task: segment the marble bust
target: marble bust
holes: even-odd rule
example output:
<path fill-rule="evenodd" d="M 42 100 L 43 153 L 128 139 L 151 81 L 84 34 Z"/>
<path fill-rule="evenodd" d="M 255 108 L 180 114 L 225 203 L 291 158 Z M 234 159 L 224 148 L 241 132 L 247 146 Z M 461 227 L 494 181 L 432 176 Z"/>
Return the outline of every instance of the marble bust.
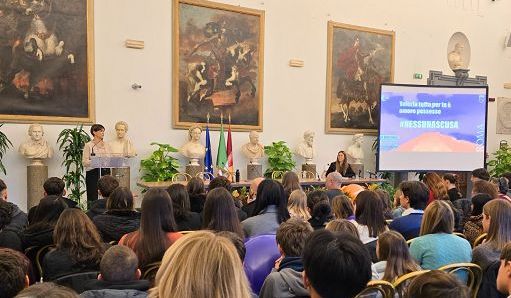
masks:
<path fill-rule="evenodd" d="M 249 159 L 251 164 L 259 164 L 259 159 L 263 157 L 264 155 L 264 147 L 263 145 L 259 143 L 259 133 L 256 131 L 251 131 L 249 134 L 249 139 L 250 141 L 242 146 L 242 153 L 247 157 L 245 158 Z"/>
<path fill-rule="evenodd" d="M 43 137 L 44 133 L 43 127 L 39 124 L 31 124 L 28 130 L 28 134 L 31 139 L 21 144 L 19 148 L 19 153 L 23 155 L 24 157 L 32 160 L 32 164 L 42 164 L 41 159 L 47 159 L 52 158 L 53 154 L 53 149 Z"/>
<path fill-rule="evenodd" d="M 180 149 L 180 153 L 184 156 L 190 158 L 190 165 L 199 165 L 199 159 L 204 158 L 205 154 L 205 146 L 200 143 L 200 139 L 202 131 L 202 128 L 198 125 L 192 125 L 189 130 L 188 135 L 188 142 L 183 145 Z"/>
<path fill-rule="evenodd" d="M 305 163 L 307 164 L 311 164 L 312 160 L 315 156 L 314 144 L 314 139 L 315 133 L 311 131 L 308 130 L 304 132 L 303 139 L 304 139 L 298 146 L 296 150 L 296 154 L 304 158 L 305 158 Z"/>
<path fill-rule="evenodd" d="M 461 69 L 462 69 L 464 65 L 463 54 L 463 45 L 460 43 L 456 43 L 453 50 L 448 54 L 448 61 L 449 65 L 452 70 Z"/>
<path fill-rule="evenodd" d="M 364 153 L 361 146 L 363 142 L 363 134 L 357 134 L 353 135 L 353 142 L 348 148 L 346 151 L 347 155 L 349 156 L 351 160 L 350 163 L 355 164 L 363 164 L 364 154 Z"/>
<path fill-rule="evenodd" d="M 127 136 L 128 128 L 128 124 L 123 121 L 118 121 L 115 125 L 116 135 L 116 139 L 109 142 L 110 149 L 112 154 L 127 157 L 133 157 L 137 155 L 136 151 L 131 140 Z"/>

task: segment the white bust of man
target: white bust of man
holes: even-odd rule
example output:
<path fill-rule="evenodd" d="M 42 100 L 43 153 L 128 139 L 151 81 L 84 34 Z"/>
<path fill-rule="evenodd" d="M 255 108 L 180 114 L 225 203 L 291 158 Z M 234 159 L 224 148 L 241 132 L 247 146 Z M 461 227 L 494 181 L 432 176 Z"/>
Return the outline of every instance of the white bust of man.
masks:
<path fill-rule="evenodd" d="M 361 146 L 363 142 L 363 134 L 357 134 L 353 135 L 353 142 L 348 148 L 346 152 L 348 156 L 349 156 L 351 160 L 350 163 L 355 164 L 363 164 L 364 154 L 364 153 Z"/>
<path fill-rule="evenodd" d="M 454 49 L 448 55 L 448 61 L 449 65 L 452 70 L 461 69 L 464 67 L 463 52 L 463 45 L 459 43 L 456 43 Z"/>
<path fill-rule="evenodd" d="M 305 131 L 303 136 L 304 140 L 299 144 L 296 150 L 296 154 L 304 158 L 305 158 L 305 162 L 308 164 L 312 162 L 312 160 L 315 156 L 314 144 L 314 139 L 315 133 L 311 131 L 307 130 L 308 131 Z"/>
<path fill-rule="evenodd" d="M 19 153 L 23 155 L 25 158 L 32 159 L 45 159 L 52 158 L 53 154 L 53 149 L 43 137 L 44 133 L 43 127 L 39 124 L 31 124 L 28 130 L 28 134 L 31 139 L 21 144 L 19 148 Z"/>
<path fill-rule="evenodd" d="M 130 139 L 127 137 L 128 125 L 125 121 L 118 121 L 115 125 L 116 135 L 116 139 L 112 140 L 109 144 L 111 152 L 116 155 L 120 155 L 126 157 L 133 157 L 137 155 L 136 151 Z"/>
<path fill-rule="evenodd" d="M 205 156 L 205 146 L 200 143 L 200 139 L 202 131 L 201 127 L 197 125 L 194 125 L 190 127 L 188 135 L 188 142 L 183 145 L 180 149 L 180 153 L 190 159 L 190 165 L 199 165 L 198 161 Z"/>
<path fill-rule="evenodd" d="M 263 145 L 259 143 L 259 133 L 256 131 L 251 131 L 249 134 L 249 143 L 244 144 L 241 149 L 242 149 L 242 153 L 249 159 L 251 164 L 259 164 L 259 159 L 263 157 L 264 155 L 264 147 Z"/>

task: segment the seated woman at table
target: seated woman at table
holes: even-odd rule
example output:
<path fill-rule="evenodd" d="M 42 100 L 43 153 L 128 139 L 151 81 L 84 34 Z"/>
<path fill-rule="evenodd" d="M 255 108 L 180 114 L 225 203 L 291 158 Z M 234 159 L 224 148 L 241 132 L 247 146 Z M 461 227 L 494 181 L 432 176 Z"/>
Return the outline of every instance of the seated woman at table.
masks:
<path fill-rule="evenodd" d="M 350 165 L 348 164 L 345 152 L 341 150 L 338 153 L 336 161 L 332 162 L 329 167 L 326 173 L 326 175 L 330 174 L 330 173 L 335 171 L 339 172 L 343 177 L 355 178 L 355 174 Z"/>

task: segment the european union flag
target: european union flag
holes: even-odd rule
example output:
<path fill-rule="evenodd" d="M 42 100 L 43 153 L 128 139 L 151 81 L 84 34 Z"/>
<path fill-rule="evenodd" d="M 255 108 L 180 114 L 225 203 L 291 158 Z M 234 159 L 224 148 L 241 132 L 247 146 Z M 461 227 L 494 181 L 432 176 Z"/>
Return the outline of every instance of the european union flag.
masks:
<path fill-rule="evenodd" d="M 206 126 L 206 153 L 204 159 L 204 163 L 205 167 L 204 171 L 213 174 L 212 160 L 211 145 L 210 139 L 209 126 Z"/>

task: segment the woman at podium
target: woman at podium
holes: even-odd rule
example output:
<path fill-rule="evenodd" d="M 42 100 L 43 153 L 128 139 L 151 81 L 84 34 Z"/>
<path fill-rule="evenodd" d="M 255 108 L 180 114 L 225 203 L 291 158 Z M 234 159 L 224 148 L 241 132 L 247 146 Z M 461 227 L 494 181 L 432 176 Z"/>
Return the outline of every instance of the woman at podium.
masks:
<path fill-rule="evenodd" d="M 85 144 L 83 151 L 82 163 L 86 171 L 86 182 L 87 204 L 89 206 L 92 202 L 98 199 L 98 189 L 97 185 L 98 181 L 101 176 L 110 174 L 110 168 L 102 168 L 100 174 L 100 169 L 96 168 L 91 165 L 91 158 L 95 156 L 101 157 L 110 155 L 111 151 L 108 145 L 104 141 L 104 137 L 105 129 L 103 125 L 99 124 L 93 124 L 90 129 L 93 139 Z"/>
<path fill-rule="evenodd" d="M 336 161 L 332 162 L 329 167 L 326 173 L 326 176 L 332 172 L 336 171 L 338 172 L 344 177 L 354 178 L 355 174 L 351 167 L 347 161 L 346 154 L 345 152 L 341 150 L 338 153 Z"/>

